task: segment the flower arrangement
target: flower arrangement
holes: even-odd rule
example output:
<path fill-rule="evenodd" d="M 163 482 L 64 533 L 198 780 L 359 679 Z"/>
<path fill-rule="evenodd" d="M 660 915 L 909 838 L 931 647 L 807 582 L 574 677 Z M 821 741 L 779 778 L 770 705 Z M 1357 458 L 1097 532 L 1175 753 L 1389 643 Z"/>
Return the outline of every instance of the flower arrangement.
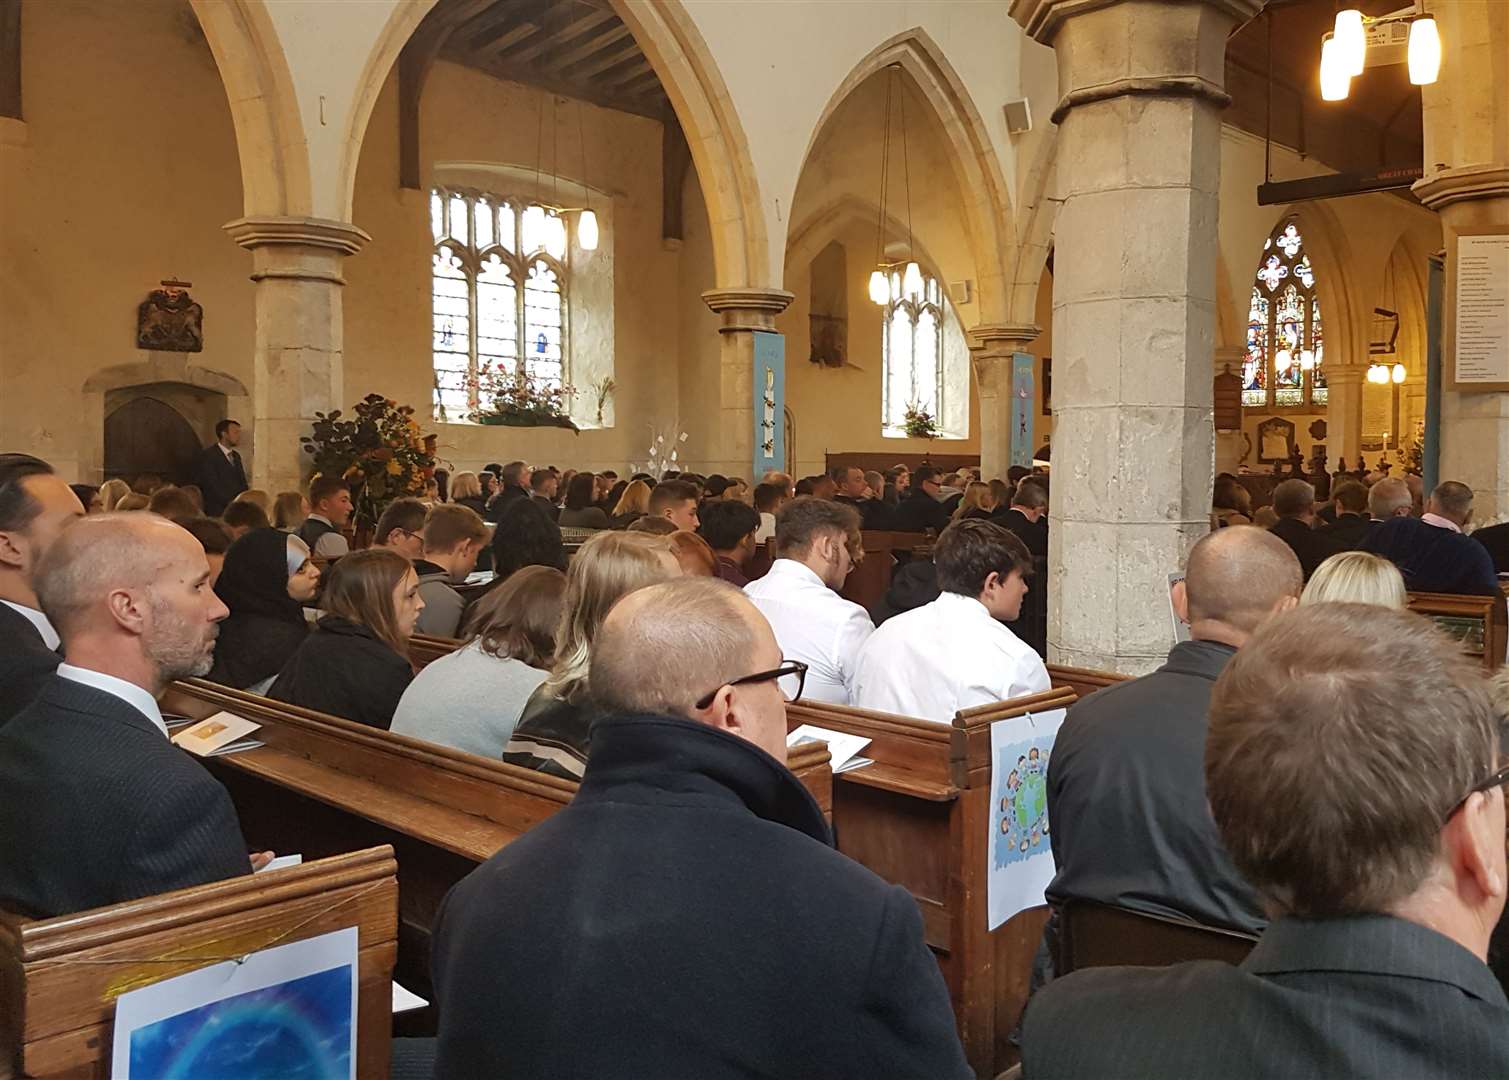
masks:
<path fill-rule="evenodd" d="M 489 363 L 481 366 L 475 378 L 469 381 L 469 387 L 483 404 L 469 414 L 468 419 L 478 424 L 498 426 L 551 426 L 579 430 L 567 413 L 567 400 L 576 393 L 570 386 L 543 385 L 528 376 Z"/>
<path fill-rule="evenodd" d="M 903 427 L 908 437 L 933 439 L 937 438 L 941 432 L 936 420 L 929 412 L 914 403 L 906 407 Z"/>
<path fill-rule="evenodd" d="M 604 376 L 592 385 L 596 400 L 596 421 L 600 426 L 603 422 L 604 411 L 607 400 L 616 392 L 617 387 L 616 380 L 611 376 Z"/>
<path fill-rule="evenodd" d="M 351 483 L 357 525 L 374 525 L 387 505 L 401 496 L 422 494 L 435 469 L 435 435 L 422 435 L 410 406 L 400 406 L 392 399 L 373 393 L 365 397 L 352 408 L 353 417 L 345 418 L 341 410 L 316 414 L 311 434 L 301 439 L 303 451 L 313 456 L 315 474 L 339 476 Z"/>

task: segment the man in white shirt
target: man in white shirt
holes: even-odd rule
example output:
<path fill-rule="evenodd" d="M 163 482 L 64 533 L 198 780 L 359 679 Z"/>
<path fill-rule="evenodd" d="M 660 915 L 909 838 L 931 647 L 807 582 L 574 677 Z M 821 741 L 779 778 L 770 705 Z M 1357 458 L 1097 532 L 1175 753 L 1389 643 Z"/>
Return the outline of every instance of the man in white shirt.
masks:
<path fill-rule="evenodd" d="M 804 495 L 784 504 L 776 515 L 776 559 L 767 574 L 745 586 L 745 592 L 771 625 L 785 658 L 808 663 L 804 697 L 837 704 L 849 704 L 859 650 L 875 629 L 866 609 L 837 595 L 858 556 L 862 554 L 859 515 L 852 507 Z"/>
<path fill-rule="evenodd" d="M 249 873 L 253 867 L 228 793 L 198 762 L 172 745 L 155 697 L 174 679 L 207 673 L 220 621 L 228 613 L 209 585 L 209 567 L 201 545 L 184 529 L 153 513 L 134 513 L 91 516 L 67 528 L 52 546 L 36 573 L 37 592 L 44 610 L 61 634 L 67 656 L 33 702 L 0 731 L 0 786 L 6 810 L 0 814 L 0 906 L 36 917 L 51 917 Z"/>
<path fill-rule="evenodd" d="M 59 636 L 37 601 L 34 580 L 37 566 L 64 528 L 83 516 L 84 510 L 71 488 L 44 461 L 26 454 L 0 454 L 0 728 L 35 698 L 58 663 Z"/>
<path fill-rule="evenodd" d="M 1016 619 L 1028 587 L 1024 576 L 1032 571 L 1032 558 L 1022 541 L 1003 527 L 982 519 L 962 519 L 946 528 L 934 546 L 933 556 L 941 593 L 937 600 L 887 620 L 870 638 L 859 656 L 852 703 L 863 708 L 948 723 L 959 710 L 1049 690 L 1050 681 L 1041 658 L 1002 623 Z"/>

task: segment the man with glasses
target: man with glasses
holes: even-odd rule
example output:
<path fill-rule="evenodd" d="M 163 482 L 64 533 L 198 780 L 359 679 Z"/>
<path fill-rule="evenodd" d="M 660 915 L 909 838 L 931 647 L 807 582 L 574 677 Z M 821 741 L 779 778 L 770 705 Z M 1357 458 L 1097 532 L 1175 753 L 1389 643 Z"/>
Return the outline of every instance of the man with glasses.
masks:
<path fill-rule="evenodd" d="M 903 532 L 924 532 L 930 530 L 940 533 L 950 524 L 950 512 L 940 500 L 943 491 L 940 472 L 931 466 L 923 465 L 910 475 L 910 489 L 897 505 L 891 516 L 890 529 Z"/>
<path fill-rule="evenodd" d="M 1218 831 L 1235 865 L 1257 891 L 1273 920 L 1241 966 L 1201 962 L 1157 969 L 1091 968 L 1058 979 L 1034 997 L 1024 1017 L 1023 1062 L 1025 1077 L 1302 1076 L 1476 1078 L 1509 1076 L 1509 1002 L 1485 962 L 1491 934 L 1504 909 L 1506 884 L 1505 779 L 1497 721 L 1480 672 L 1420 615 L 1372 606 L 1325 603 L 1296 608 L 1266 621 L 1228 663 L 1214 686 L 1205 754 L 1205 786 Z"/>
<path fill-rule="evenodd" d="M 603 714 L 594 726 L 591 753 L 579 792 L 568 806 L 503 849 L 454 888 L 436 922 L 432 970 L 439 1013 L 437 1076 L 698 1077 L 951 1078 L 969 1078 L 945 987 L 912 896 L 834 851 L 829 830 L 813 798 L 785 766 L 785 697 L 801 693 L 804 665 L 784 659 L 768 624 L 737 589 L 714 578 L 683 578 L 634 591 L 612 608 L 596 638 L 589 687 Z"/>

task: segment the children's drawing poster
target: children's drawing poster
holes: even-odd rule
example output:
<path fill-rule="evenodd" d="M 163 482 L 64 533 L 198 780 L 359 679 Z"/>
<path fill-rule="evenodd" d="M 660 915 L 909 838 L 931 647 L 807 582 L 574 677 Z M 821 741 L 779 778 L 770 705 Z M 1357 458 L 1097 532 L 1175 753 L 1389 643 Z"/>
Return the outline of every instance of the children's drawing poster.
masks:
<path fill-rule="evenodd" d="M 992 784 L 988 847 L 988 929 L 994 930 L 1020 911 L 1044 903 L 1044 892 L 1054 873 L 1047 805 L 1047 771 L 1055 740 L 1066 713 L 1064 708 L 996 721 L 991 727 Z"/>

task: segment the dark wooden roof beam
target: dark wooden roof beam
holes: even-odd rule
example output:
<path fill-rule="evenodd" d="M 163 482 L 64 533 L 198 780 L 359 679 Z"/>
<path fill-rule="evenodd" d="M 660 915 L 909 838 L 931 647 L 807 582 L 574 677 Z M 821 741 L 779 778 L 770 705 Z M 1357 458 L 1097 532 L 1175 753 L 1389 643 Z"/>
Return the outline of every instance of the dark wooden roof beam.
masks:
<path fill-rule="evenodd" d="M 635 81 L 653 70 L 648 60 L 641 57 L 631 62 L 626 66 L 615 69 L 595 80 L 596 84 L 606 89 L 611 89 L 618 86 Z"/>
<path fill-rule="evenodd" d="M 613 11 L 593 9 L 586 14 L 516 51 L 508 57 L 509 61 L 522 63 L 531 61 L 553 48 L 559 48 L 607 23 L 617 21 Z"/>
<path fill-rule="evenodd" d="M 559 74 L 574 64 L 596 56 L 606 49 L 627 38 L 632 42 L 632 37 L 628 27 L 619 22 L 595 33 L 579 44 L 562 52 L 547 55 L 540 58 L 539 65 Z M 638 50 L 637 44 L 633 44 L 634 51 Z"/>
<path fill-rule="evenodd" d="M 572 66 L 565 76 L 574 79 L 590 79 L 594 76 L 629 60 L 641 57 L 642 53 L 637 43 L 631 40 L 627 45 L 597 55 Z"/>

